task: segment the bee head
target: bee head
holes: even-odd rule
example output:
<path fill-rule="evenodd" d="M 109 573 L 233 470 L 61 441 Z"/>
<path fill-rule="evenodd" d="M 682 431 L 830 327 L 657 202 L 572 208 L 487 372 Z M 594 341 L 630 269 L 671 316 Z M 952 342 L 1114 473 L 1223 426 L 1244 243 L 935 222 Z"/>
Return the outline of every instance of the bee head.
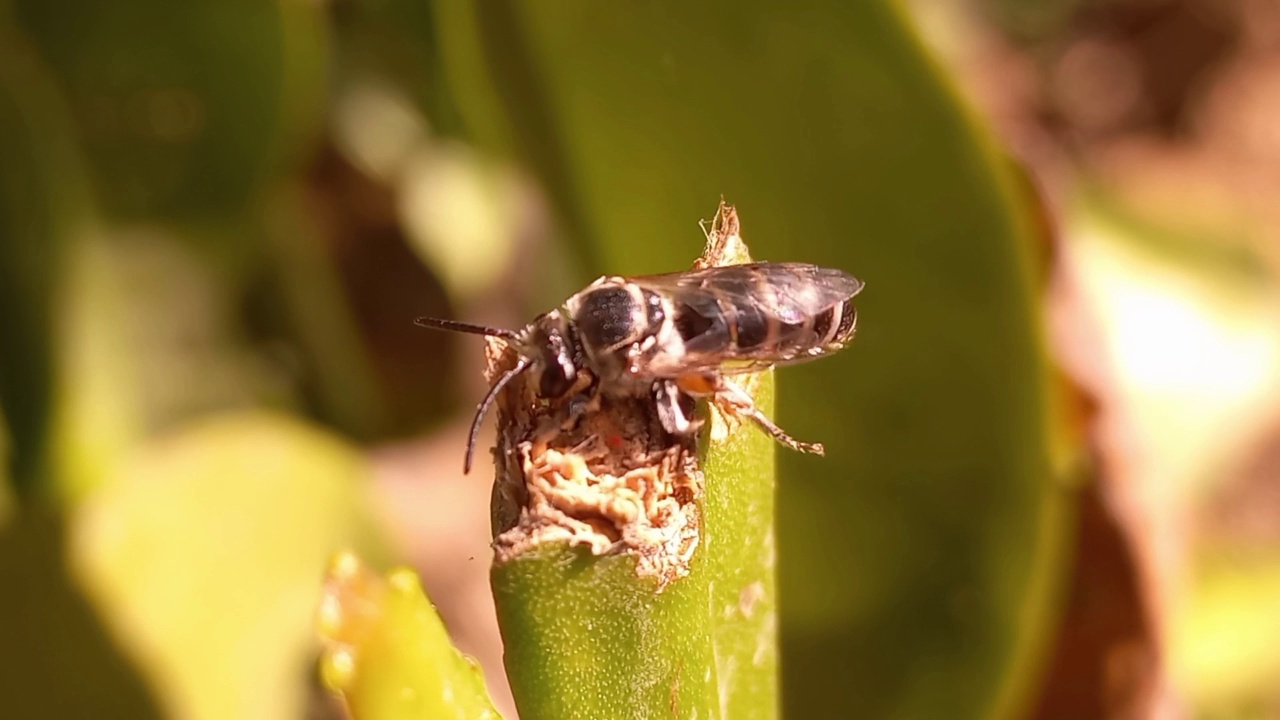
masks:
<path fill-rule="evenodd" d="M 532 369 L 538 375 L 538 395 L 549 399 L 564 396 L 575 384 L 578 374 L 576 332 L 559 311 L 553 311 L 542 315 L 521 331 L 494 328 L 449 320 L 423 317 L 414 321 L 422 327 L 502 338 L 517 351 L 519 358 L 514 366 L 496 380 L 479 404 L 472 422 L 463 473 L 469 473 L 480 426 L 486 413 L 502 389 L 520 374 Z"/>
<path fill-rule="evenodd" d="M 522 334 L 516 345 L 521 355 L 530 359 L 534 370 L 538 376 L 538 393 L 540 397 L 551 399 L 567 394 L 577 381 L 578 373 L 576 342 L 573 328 L 558 310 L 537 317 Z"/>

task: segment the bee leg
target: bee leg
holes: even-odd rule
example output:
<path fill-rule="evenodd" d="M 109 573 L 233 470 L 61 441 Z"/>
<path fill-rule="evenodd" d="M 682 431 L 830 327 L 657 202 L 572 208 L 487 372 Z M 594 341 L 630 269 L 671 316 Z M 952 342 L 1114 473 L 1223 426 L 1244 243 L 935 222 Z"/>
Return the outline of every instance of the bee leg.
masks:
<path fill-rule="evenodd" d="M 657 413 L 662 426 L 669 434 L 681 436 L 692 434 L 700 428 L 702 421 L 695 416 L 696 405 L 693 398 L 681 390 L 673 380 L 660 380 L 655 382 L 652 389 Z"/>
<path fill-rule="evenodd" d="M 750 395 L 736 384 L 724 377 L 717 379 L 716 398 L 728 405 L 736 412 L 747 416 L 778 442 L 795 451 L 819 455 L 826 454 L 823 445 L 819 443 L 807 443 L 796 440 L 778 426 L 756 407 Z"/>

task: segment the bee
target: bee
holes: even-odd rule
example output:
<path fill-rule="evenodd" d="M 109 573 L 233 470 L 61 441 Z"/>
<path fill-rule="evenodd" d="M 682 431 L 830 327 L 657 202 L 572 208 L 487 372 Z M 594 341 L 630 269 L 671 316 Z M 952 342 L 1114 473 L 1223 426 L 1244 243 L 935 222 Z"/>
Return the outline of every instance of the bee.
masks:
<path fill-rule="evenodd" d="M 563 398 L 586 378 L 585 387 L 569 400 L 570 413 L 579 412 L 598 393 L 615 396 L 651 395 L 661 427 L 674 436 L 696 432 L 701 423 L 692 416 L 697 398 L 712 398 L 720 406 L 747 417 L 783 445 L 798 451 L 823 454 L 821 444 L 798 442 L 769 419 L 732 377 L 778 366 L 811 361 L 842 349 L 854 336 L 857 314 L 852 302 L 865 283 L 841 270 L 800 263 L 758 262 L 647 276 L 604 276 L 519 330 L 500 329 L 437 318 L 418 318 L 416 322 L 423 327 L 497 337 L 509 343 L 519 357 L 515 365 L 495 381 L 478 406 L 470 430 L 463 472 L 470 471 L 480 423 L 501 390 L 521 373 L 534 373 L 538 395 L 547 400 Z"/>

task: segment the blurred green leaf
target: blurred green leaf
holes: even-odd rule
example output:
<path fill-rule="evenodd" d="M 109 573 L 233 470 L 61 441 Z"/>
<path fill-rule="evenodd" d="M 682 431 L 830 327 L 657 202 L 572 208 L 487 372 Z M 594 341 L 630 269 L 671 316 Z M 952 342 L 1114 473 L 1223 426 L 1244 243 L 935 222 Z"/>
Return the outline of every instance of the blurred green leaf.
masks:
<path fill-rule="evenodd" d="M 316 650 L 313 617 L 326 564 L 334 552 L 353 546 L 378 556 L 361 484 L 368 471 L 362 458 L 338 440 L 281 416 L 237 413 L 203 421 L 178 434 L 154 440 L 118 470 L 118 476 L 84 501 L 75 520 L 72 550 L 87 587 L 115 633 L 144 671 L 168 715 L 198 719 L 297 717 L 301 709 Z"/>
<path fill-rule="evenodd" d="M 14 0 L 15 17 L 52 68 L 67 95 L 76 126 L 90 158 L 104 209 L 117 219 L 196 218 L 221 221 L 242 216 L 258 201 L 260 191 L 275 170 L 312 138 L 322 104 L 326 55 L 323 7 L 300 0 L 232 3 L 210 0 L 170 3 L 159 0 L 119 3 L 102 0 Z"/>
<path fill-rule="evenodd" d="M 177 307 L 168 297 L 157 297 L 150 283 L 123 276 L 116 261 L 122 253 L 111 253 L 114 245 L 97 236 L 78 239 L 59 271 L 66 281 L 59 286 L 59 312 L 54 363 L 57 388 L 50 451 L 51 487 L 65 500 L 76 501 L 112 474 L 124 455 L 146 436 L 148 412 L 155 403 L 143 389 L 149 380 L 172 391 L 181 391 L 165 372 L 146 372 L 143 367 L 164 368 L 170 358 L 153 344 L 139 341 L 155 329 L 130 311 L 152 309 L 152 317 L 162 316 Z M 191 323 L 190 314 L 175 313 L 182 322 Z"/>
<path fill-rule="evenodd" d="M 429 4 L 413 0 L 364 0 L 347 6 L 339 41 L 343 58 L 341 81 L 345 89 L 367 83 L 375 76 L 381 82 L 390 82 L 412 99 L 419 110 L 430 116 L 435 130 L 457 133 L 459 123 L 448 101 L 438 55 L 443 38 L 437 37 L 436 19 Z"/>
<path fill-rule="evenodd" d="M 1059 571 L 1063 491 L 1054 484 L 1048 454 L 1048 367 L 1041 344 L 1029 225 L 1002 165 L 890 2 L 626 4 L 502 2 L 471 6 L 437 2 L 450 76 L 474 81 L 452 84 L 465 119 L 484 114 L 491 96 L 499 97 L 506 117 L 472 124 L 479 141 L 502 148 L 501 126 L 513 129 L 521 152 L 540 172 L 594 271 L 631 274 L 679 269 L 701 241 L 694 220 L 706 217 L 721 193 L 741 211 L 744 237 L 760 260 L 801 260 L 842 267 L 867 280 L 858 340 L 841 356 L 778 373 L 780 424 L 797 437 L 827 444 L 826 459 L 783 453 L 779 488 L 783 684 L 789 717 L 984 717 L 1012 713 L 1035 673 L 1037 644 L 1046 632 L 1049 582 Z"/>
<path fill-rule="evenodd" d="M 190 243 L 190 235 L 179 230 L 152 226 L 114 227 L 90 237 L 79 238 L 61 269 L 56 364 L 57 388 L 54 436 L 51 449 L 54 484 L 65 499 L 76 500 L 109 478 L 124 455 L 148 438 L 210 413 L 259 405 L 294 407 L 301 404 L 296 386 L 277 361 L 244 338 L 237 292 Z M 308 266 L 300 266 L 290 280 L 312 277 Z M 337 313 L 329 313 L 330 327 L 338 326 Z M 358 387 L 357 374 L 350 375 L 346 384 Z"/>
<path fill-rule="evenodd" d="M 161 717 L 160 710 L 137 669 L 113 640 L 98 611 L 86 597 L 68 561 L 63 517 L 40 511 L 30 511 L 0 525 L 0 602 L 0 695 L 3 699 L 5 718 L 129 718 L 139 720 Z"/>
<path fill-rule="evenodd" d="M 211 272 L 210 258 L 240 262 L 266 246 L 244 228 L 272 171 L 309 144 L 322 109 L 325 17 L 313 3 L 283 0 L 234 10 L 220 4 L 5 3 L 0 23 L 0 154 L 6 158 L 0 176 L 0 331 L 13 348 L 0 363 L 0 392 L 14 435 L 15 482 L 29 484 L 37 471 L 50 470 L 73 496 L 91 487 L 133 440 L 188 411 L 229 405 L 227 383 L 174 381 L 185 373 L 224 380 L 251 363 L 226 342 L 201 352 L 160 352 L 147 341 L 176 338 L 175 324 L 189 331 L 188 342 L 204 334 L 226 340 L 227 303 L 240 288 Z M 92 204 L 100 199 L 115 219 L 203 218 L 180 232 L 94 223 Z M 155 253 L 158 244 L 204 242 L 203 256 L 182 257 L 184 248 Z M 261 377 L 240 382 L 238 398 L 261 395 Z M 52 442 L 46 437 L 51 421 L 57 424 Z M 76 157 L 78 139 L 88 160 Z M 177 287 L 197 275 L 194 286 Z"/>
<path fill-rule="evenodd" d="M 334 231 L 312 218 L 300 188 L 286 188 L 273 195 L 270 211 L 264 214 L 264 231 L 274 257 L 264 288 L 271 311 L 256 319 L 259 324 L 268 324 L 299 353 L 298 383 L 312 416 L 355 438 L 368 439 L 388 430 L 388 399 L 379 384 L 371 348 L 363 341 L 352 300 L 342 283 L 340 259 L 333 250 L 342 240 L 325 235 Z M 403 322 L 409 326 L 409 309 Z"/>
<path fill-rule="evenodd" d="M 327 646 L 320 670 L 330 688 L 342 695 L 353 720 L 399 720 L 408 718 L 474 720 L 501 720 L 488 695 L 479 665 L 455 649 L 434 606 L 427 598 L 416 575 L 410 569 L 395 570 L 384 579 L 361 567 L 354 555 L 344 554 L 336 559 L 329 575 L 320 614 L 320 627 Z"/>
<path fill-rule="evenodd" d="M 0 335 L 5 346 L 0 358 L 0 405 L 3 409 L 11 439 L 9 463 L 13 482 L 27 488 L 39 483 L 44 464 L 53 397 L 53 323 L 55 298 L 61 283 L 58 268 L 70 241 L 90 230 L 92 221 L 85 172 L 70 134 L 70 123 L 64 105 L 43 67 L 13 31 L 0 7 L 0 279 Z"/>
<path fill-rule="evenodd" d="M 15 508 L 15 501 L 10 472 L 12 452 L 10 445 L 11 443 L 7 424 L 2 411 L 0 413 L 0 528 L 2 528 Z"/>

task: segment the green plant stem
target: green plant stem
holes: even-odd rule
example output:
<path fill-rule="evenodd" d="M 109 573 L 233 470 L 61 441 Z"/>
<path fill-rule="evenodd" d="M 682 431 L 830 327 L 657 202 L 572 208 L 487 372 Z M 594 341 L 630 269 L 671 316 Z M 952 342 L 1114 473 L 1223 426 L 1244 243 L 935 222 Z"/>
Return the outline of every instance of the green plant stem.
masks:
<path fill-rule="evenodd" d="M 701 503 L 702 535 L 688 574 L 659 592 L 656 580 L 636 577 L 634 557 L 598 556 L 561 544 L 549 545 L 494 567 L 491 579 L 506 650 L 506 667 L 522 720 L 577 720 L 667 718 L 723 718 L 766 720 L 777 716 L 777 702 L 773 543 L 774 446 L 772 440 L 753 427 L 743 426 L 722 442 L 709 441 L 702 456 L 706 489 Z M 772 412 L 772 377 L 761 375 L 756 400 L 765 413 Z"/>

